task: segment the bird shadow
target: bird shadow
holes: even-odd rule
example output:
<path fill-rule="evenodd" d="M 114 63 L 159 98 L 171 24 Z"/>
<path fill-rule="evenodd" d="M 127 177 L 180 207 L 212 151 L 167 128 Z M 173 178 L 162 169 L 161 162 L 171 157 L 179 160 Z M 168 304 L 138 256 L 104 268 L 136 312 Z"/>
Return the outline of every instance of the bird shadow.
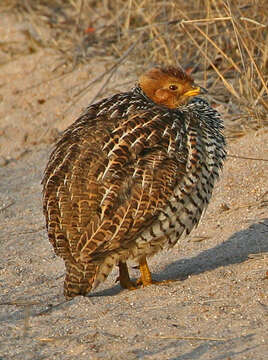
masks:
<path fill-rule="evenodd" d="M 153 276 L 156 280 L 162 281 L 167 279 L 174 280 L 184 280 L 190 275 L 202 273 L 224 266 L 241 263 L 247 260 L 251 254 L 259 254 L 268 252 L 268 219 L 264 219 L 263 221 L 250 225 L 247 229 L 236 232 L 226 241 L 212 248 L 202 251 L 198 255 L 188 258 L 181 259 L 173 262 L 165 267 L 164 271 L 160 273 L 154 273 Z M 107 289 L 102 290 L 92 293 L 87 297 L 108 296 L 113 296 L 125 290 L 122 290 L 119 284 Z"/>
<path fill-rule="evenodd" d="M 259 254 L 268 252 L 268 219 L 253 224 L 246 229 L 235 233 L 226 241 L 212 248 L 203 251 L 196 256 L 189 258 L 179 260 L 167 265 L 163 273 L 159 277 L 161 280 L 165 273 L 169 273 L 173 279 L 184 279 L 191 275 L 203 273 L 223 266 L 228 266 L 228 265 L 241 263 L 248 260 L 250 254 Z"/>
<path fill-rule="evenodd" d="M 167 265 L 163 271 L 152 274 L 155 279 L 160 281 L 170 279 L 180 281 L 185 279 L 190 275 L 203 273 L 221 267 L 241 263 L 247 260 L 252 253 L 256 255 L 268 252 L 268 219 L 264 219 L 263 221 L 253 224 L 246 229 L 235 233 L 226 241 L 212 248 L 202 251 L 197 255 L 192 257 L 180 259 Z M 118 283 L 112 287 L 92 292 L 85 297 L 92 300 L 94 304 L 94 298 L 110 296 L 114 296 L 124 291 Z M 33 311 L 32 315 L 38 316 L 48 314 L 59 308 L 67 308 L 72 305 L 73 301 L 67 301 L 65 300 L 53 305 L 39 308 Z M 12 314 L 12 318 L 20 319 L 25 317 L 24 310 L 19 309 L 18 311 Z M 0 317 L 0 322 L 9 317 L 9 314 L 3 314 L 3 317 Z"/>

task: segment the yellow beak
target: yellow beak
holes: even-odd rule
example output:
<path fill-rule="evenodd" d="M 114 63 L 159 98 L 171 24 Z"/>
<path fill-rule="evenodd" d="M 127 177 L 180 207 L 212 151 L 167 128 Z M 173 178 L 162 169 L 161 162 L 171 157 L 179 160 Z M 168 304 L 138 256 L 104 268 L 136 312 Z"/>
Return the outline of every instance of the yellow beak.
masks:
<path fill-rule="evenodd" d="M 194 88 L 190 90 L 183 94 L 185 96 L 190 97 L 195 96 L 199 94 L 200 94 L 201 90 L 200 87 L 195 87 L 197 88 Z"/>

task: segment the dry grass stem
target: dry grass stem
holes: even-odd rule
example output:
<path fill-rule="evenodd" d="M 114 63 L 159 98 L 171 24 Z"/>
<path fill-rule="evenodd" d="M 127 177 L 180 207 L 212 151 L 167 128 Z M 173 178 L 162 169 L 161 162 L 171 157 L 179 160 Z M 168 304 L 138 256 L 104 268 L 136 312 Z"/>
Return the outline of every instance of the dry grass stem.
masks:
<path fill-rule="evenodd" d="M 268 161 L 268 159 L 258 158 L 251 157 L 241 156 L 231 154 L 227 154 L 227 157 L 229 157 L 241 159 L 251 160 L 258 161 Z"/>
<path fill-rule="evenodd" d="M 174 336 L 170 335 L 164 336 L 160 335 L 156 335 L 154 336 L 150 336 L 152 337 L 166 339 L 186 340 L 193 341 L 228 341 L 228 339 L 222 338 L 205 337 L 201 337 L 183 336 Z"/>

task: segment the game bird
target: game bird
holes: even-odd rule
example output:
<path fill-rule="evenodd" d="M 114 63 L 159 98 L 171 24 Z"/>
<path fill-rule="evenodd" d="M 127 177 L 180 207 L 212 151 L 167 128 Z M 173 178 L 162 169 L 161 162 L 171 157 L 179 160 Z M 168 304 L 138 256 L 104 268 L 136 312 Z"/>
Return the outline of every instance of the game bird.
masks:
<path fill-rule="evenodd" d="M 204 93 L 204 89 L 196 85 L 192 77 L 181 68 L 168 66 L 169 67 L 155 67 L 144 73 L 130 91 L 116 94 L 87 107 L 83 114 L 69 127 L 63 133 L 51 154 L 43 178 L 43 207 L 49 239 L 54 248 L 56 254 L 64 260 L 66 268 L 66 276 L 64 286 L 64 294 L 67 299 L 86 294 L 105 280 L 115 265 L 119 266 L 119 280 L 122 287 L 129 290 L 154 283 L 146 259 L 166 248 L 171 248 L 184 236 L 189 234 L 199 221 L 210 200 L 215 181 L 218 177 L 226 155 L 226 145 L 223 133 L 223 121 L 219 113 L 209 105 L 207 101 L 198 95 Z M 136 282 L 130 279 L 127 264 L 128 259 L 139 263 L 140 277 Z"/>

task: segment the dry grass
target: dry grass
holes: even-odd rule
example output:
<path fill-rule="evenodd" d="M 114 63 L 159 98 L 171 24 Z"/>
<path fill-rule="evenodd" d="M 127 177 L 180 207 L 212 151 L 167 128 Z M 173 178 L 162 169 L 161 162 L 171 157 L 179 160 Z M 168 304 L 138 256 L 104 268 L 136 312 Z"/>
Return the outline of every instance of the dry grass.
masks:
<path fill-rule="evenodd" d="M 110 65 L 109 69 L 84 87 L 86 89 L 97 81 L 106 77 L 106 82 L 97 95 L 101 95 L 120 65 L 128 60 L 129 69 L 137 73 L 154 64 L 180 64 L 194 73 L 194 77 L 206 87 L 213 96 L 215 107 L 220 107 L 228 124 L 227 135 L 236 137 L 242 135 L 250 128 L 256 129 L 267 125 L 268 93 L 267 85 L 268 71 L 268 41 L 267 22 L 268 4 L 266 0 L 253 1 L 203 0 L 174 1 L 170 0 L 116 0 L 112 1 L 104 0 L 65 0 L 2 0 L 0 10 L 15 13 L 19 20 L 29 24 L 26 28 L 28 41 L 27 48 L 29 52 L 38 51 L 38 47 L 51 47 L 60 54 L 57 69 L 65 64 L 65 71 L 70 71 L 79 64 L 101 58 L 106 59 Z M 1 43 L 1 48 L 10 49 L 7 44 Z"/>

